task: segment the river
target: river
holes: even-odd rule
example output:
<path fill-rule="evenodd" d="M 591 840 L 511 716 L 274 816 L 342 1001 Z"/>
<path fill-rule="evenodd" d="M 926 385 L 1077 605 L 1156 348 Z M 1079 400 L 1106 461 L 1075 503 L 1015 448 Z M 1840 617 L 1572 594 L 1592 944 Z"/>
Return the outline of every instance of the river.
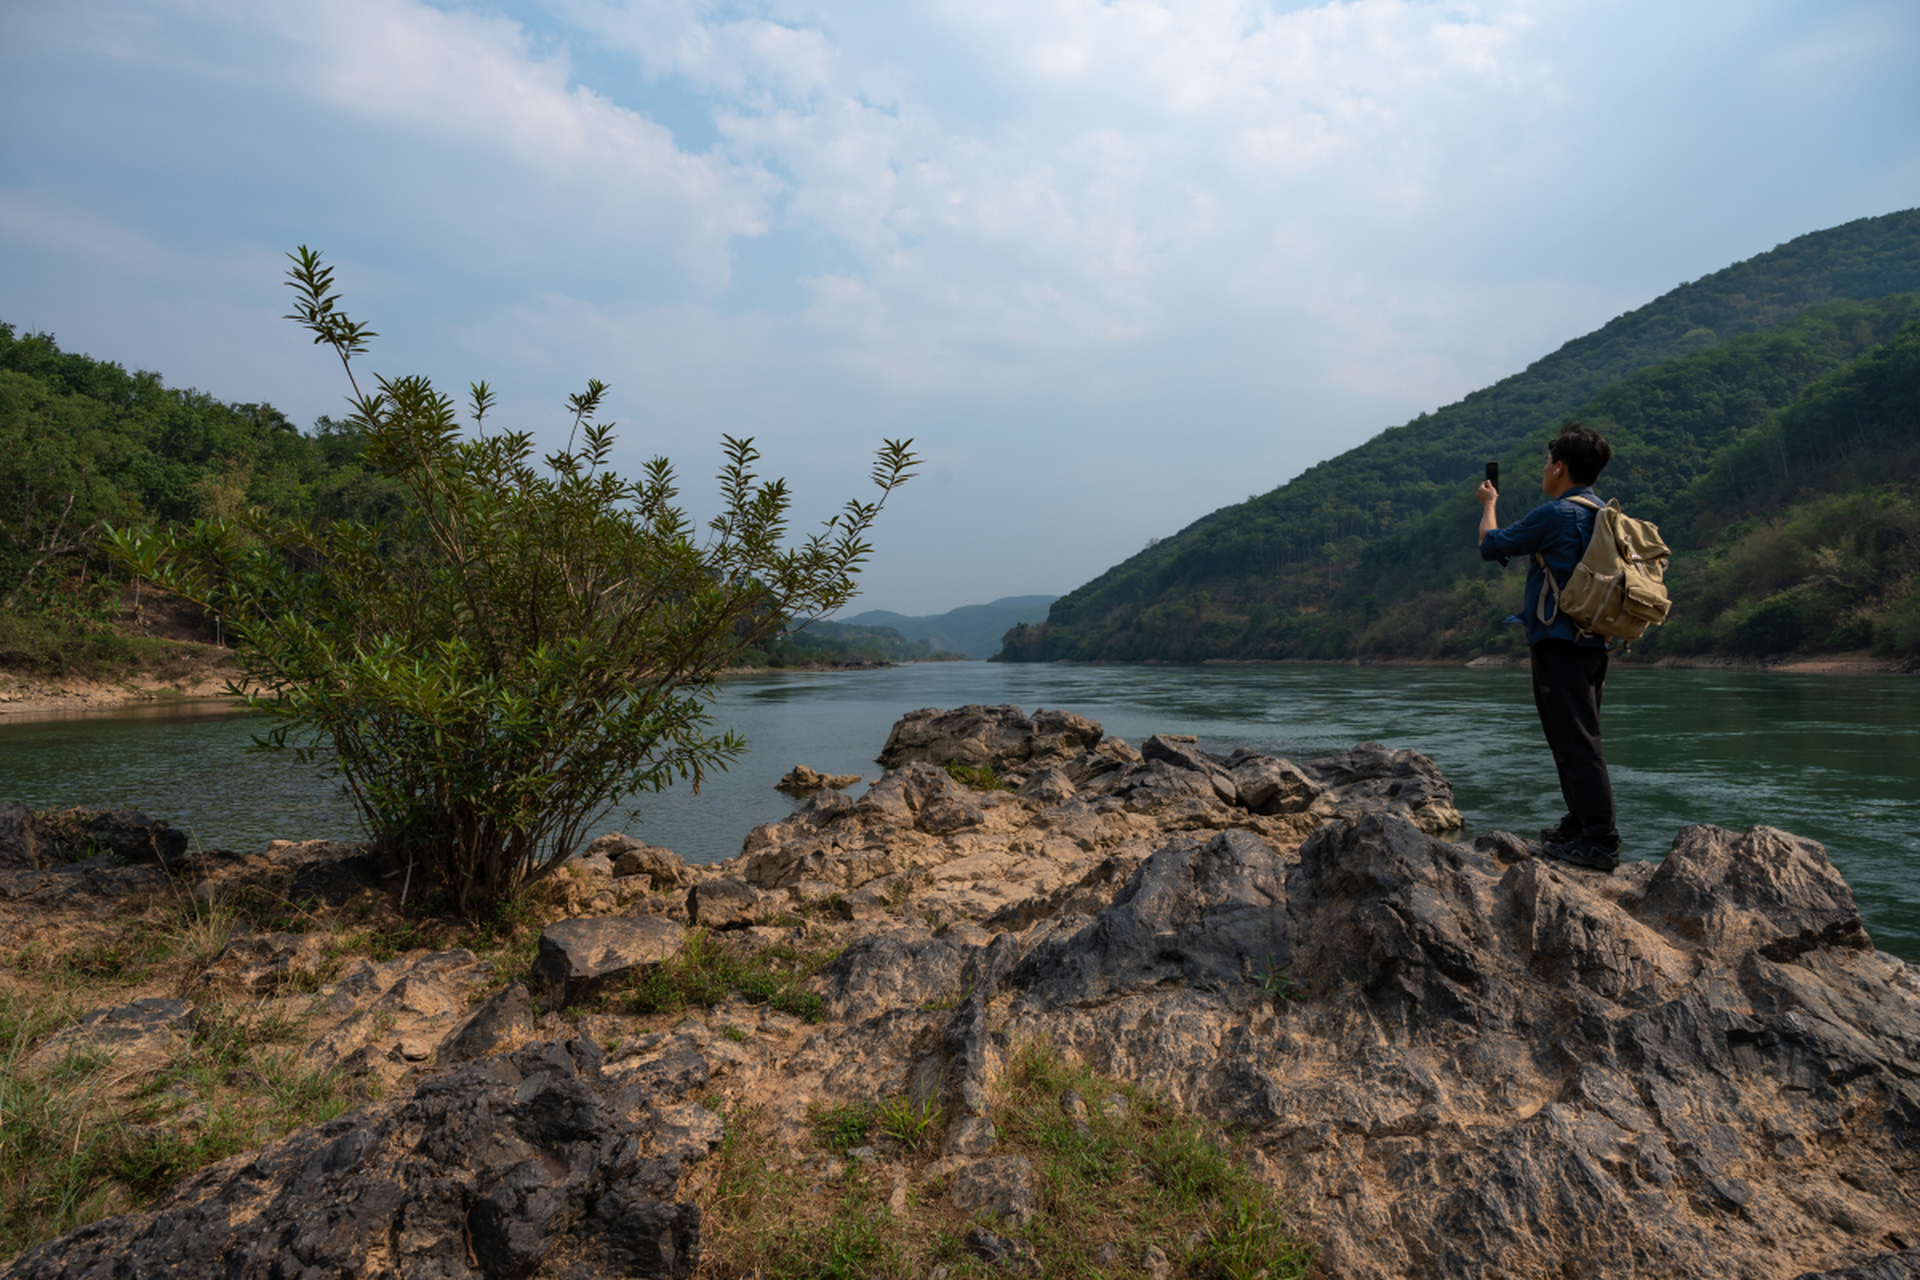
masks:
<path fill-rule="evenodd" d="M 733 855 L 752 826 L 782 816 L 791 806 L 771 785 L 794 763 L 877 778 L 874 758 L 894 721 L 908 710 L 980 702 L 1068 708 L 1137 744 L 1152 732 L 1196 733 L 1209 751 L 1245 746 L 1300 758 L 1374 739 L 1432 756 L 1451 781 L 1470 832 L 1498 828 L 1529 834 L 1558 818 L 1561 806 L 1522 670 L 1213 664 L 1193 667 L 1092 667 L 964 662 L 842 673 L 792 673 L 729 678 L 718 693 L 716 721 L 745 733 L 752 749 L 730 772 L 710 779 L 699 796 L 678 788 L 611 815 L 600 830 L 623 829 L 702 864 Z M 1607 744 L 1628 858 L 1660 858 L 1681 825 L 1706 822 L 1737 829 L 1762 822 L 1820 840 L 1852 886 L 1878 946 L 1920 963 L 1920 681 L 1900 676 L 1799 676 L 1757 673 L 1616 669 L 1606 693 Z M 257 848 L 270 838 L 356 838 L 355 816 L 329 783 L 288 760 L 247 750 L 255 725 L 213 703 L 54 719 L 0 720 L 0 800 L 20 799 L 35 807 L 131 804 L 188 830 L 203 847 Z"/>

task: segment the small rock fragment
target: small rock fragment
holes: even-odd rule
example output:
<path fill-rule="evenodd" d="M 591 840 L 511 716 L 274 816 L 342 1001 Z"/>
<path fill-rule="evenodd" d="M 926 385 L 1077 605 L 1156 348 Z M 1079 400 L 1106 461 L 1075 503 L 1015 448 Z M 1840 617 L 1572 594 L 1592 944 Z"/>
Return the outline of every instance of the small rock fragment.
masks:
<path fill-rule="evenodd" d="M 1042 805 L 1060 804 L 1076 795 L 1077 788 L 1063 767 L 1053 764 L 1035 772 L 1019 788 L 1017 794 L 1023 798 L 1033 800 Z"/>
<path fill-rule="evenodd" d="M 711 929 L 750 924 L 757 918 L 766 895 L 740 877 L 725 877 L 697 882 L 687 897 L 689 917 L 694 926 Z"/>
<path fill-rule="evenodd" d="M 943 1155 L 982 1155 L 991 1150 L 997 1141 L 997 1132 L 991 1120 L 987 1116 L 960 1116 L 948 1127 L 942 1147 Z"/>
<path fill-rule="evenodd" d="M 1010 1155 L 985 1159 L 964 1167 L 954 1176 L 950 1196 L 955 1207 L 968 1214 L 983 1212 L 1005 1219 L 1017 1228 L 1024 1227 L 1038 1210 L 1038 1197 L 1034 1171 L 1026 1156 Z"/>
<path fill-rule="evenodd" d="M 823 789 L 840 790 L 857 785 L 863 780 L 860 774 L 831 775 L 797 763 L 776 785 L 776 789 L 793 795 L 806 795 Z"/>
<path fill-rule="evenodd" d="M 1001 1236 L 982 1227 L 976 1226 L 969 1230 L 964 1240 L 964 1247 L 973 1256 L 1015 1274 L 1039 1275 L 1040 1269 L 1031 1243 Z"/>
<path fill-rule="evenodd" d="M 450 1032 L 440 1046 L 438 1060 L 443 1066 L 468 1061 L 511 1047 L 532 1038 L 535 1029 L 530 991 L 523 985 L 516 983 L 493 996 Z"/>

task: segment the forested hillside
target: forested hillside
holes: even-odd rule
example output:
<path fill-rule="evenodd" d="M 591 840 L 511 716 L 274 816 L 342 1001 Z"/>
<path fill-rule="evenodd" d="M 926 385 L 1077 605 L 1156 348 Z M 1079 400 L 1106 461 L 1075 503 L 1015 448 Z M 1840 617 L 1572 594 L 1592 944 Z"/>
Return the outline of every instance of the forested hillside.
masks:
<path fill-rule="evenodd" d="M 905 636 L 893 627 L 816 621 L 784 634 L 764 647 L 747 651 L 738 659 L 742 666 L 778 669 L 790 667 L 825 668 L 883 663 L 962 660 L 964 654 L 941 649 L 925 639 Z"/>
<path fill-rule="evenodd" d="M 183 523 L 252 506 L 316 522 L 349 519 L 403 528 L 410 513 L 407 496 L 397 483 L 362 465 L 364 439 L 352 425 L 324 418 L 306 433 L 269 404 L 228 404 L 198 391 L 168 388 L 159 375 L 61 350 L 51 334 L 25 334 L 0 323 L 0 669 L 90 675 L 168 661 L 174 654 L 146 634 L 216 640 L 219 623 L 190 610 L 160 610 L 150 592 L 140 598 L 116 571 L 105 553 L 104 530 L 110 525 Z M 742 656 L 748 666 L 799 667 L 958 657 L 892 629 L 820 622 Z"/>
<path fill-rule="evenodd" d="M 201 392 L 167 387 L 159 375 L 60 350 L 51 334 L 21 334 L 0 323 L 0 665 L 58 668 L 103 653 L 125 655 L 126 586 L 115 577 L 104 553 L 103 530 L 109 524 L 188 521 L 256 504 L 280 513 L 321 519 L 390 517 L 404 508 L 399 487 L 360 466 L 361 438 L 350 427 L 324 419 L 307 435 L 269 404 L 229 404 Z"/>
<path fill-rule="evenodd" d="M 934 649 L 985 659 L 997 652 L 1003 634 L 1013 625 L 1042 622 L 1056 597 L 1044 595 L 1004 597 L 987 604 L 962 606 L 939 615 L 909 616 L 883 610 L 866 611 L 843 620 L 850 625 L 891 628 L 909 640 L 924 640 Z"/>
<path fill-rule="evenodd" d="M 1920 287 L 1920 211 L 1908 211 L 1809 235 L 1665 295 L 1495 385 L 1314 468 L 1263 497 L 1217 511 L 1057 601 L 1045 625 L 1008 632 L 1004 660 L 1194 661 L 1215 658 L 1443 657 L 1517 646 L 1519 630 L 1498 625 L 1518 598 L 1519 574 L 1481 566 L 1472 548 L 1473 491 L 1485 460 L 1502 460 L 1508 519 L 1535 500 L 1541 450 L 1559 422 L 1591 419 L 1616 442 L 1616 458 L 1600 489 L 1666 526 L 1679 519 L 1695 562 L 1736 532 L 1707 520 L 1697 538 L 1691 531 L 1701 505 L 1718 501 L 1706 477 L 1758 476 L 1751 456 L 1740 471 L 1717 472 L 1768 430 L 1816 384 L 1889 343 L 1917 314 L 1912 292 Z M 1806 485 L 1751 497 L 1783 512 Z M 1741 644 L 1739 629 L 1722 624 L 1710 644 Z M 1710 643 L 1678 628 L 1666 645 Z"/>

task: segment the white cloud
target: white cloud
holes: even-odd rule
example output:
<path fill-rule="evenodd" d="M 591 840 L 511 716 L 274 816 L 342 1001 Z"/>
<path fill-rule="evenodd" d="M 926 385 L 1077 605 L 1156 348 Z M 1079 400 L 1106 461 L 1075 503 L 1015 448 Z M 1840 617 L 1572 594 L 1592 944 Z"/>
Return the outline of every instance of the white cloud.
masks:
<path fill-rule="evenodd" d="M 412 0 L 336 0 L 315 4 L 259 4 L 246 0 L 180 0 L 174 5 L 133 6 L 125 11 L 137 35 L 98 17 L 120 5 L 80 5 L 69 38 L 127 62 L 147 64 L 204 79 L 247 82 L 359 126 L 373 141 L 336 180 L 433 223 L 428 235 L 452 236 L 528 262 L 615 253 L 669 267 L 692 289 L 713 297 L 730 286 L 729 242 L 766 231 L 778 182 L 758 167 L 681 150 L 666 127 L 575 81 L 565 49 L 542 55 L 519 24 L 487 13 L 440 9 Z M 209 26 L 220 33 L 217 46 L 204 37 Z"/>
<path fill-rule="evenodd" d="M 278 250 L 297 237 L 332 250 L 350 303 L 383 330 L 380 365 L 494 380 L 531 424 L 589 374 L 613 381 L 630 422 L 679 425 L 698 444 L 725 430 L 799 442 L 798 470 L 857 462 L 880 434 L 920 434 L 942 461 L 899 514 L 926 557 L 899 608 L 946 608 L 954 572 L 989 579 L 1042 535 L 1066 589 L 1136 548 L 1133 512 L 1161 535 L 1409 416 L 1504 375 L 1668 286 L 1815 227 L 1916 202 L 1911 64 L 1920 17 L 1906 0 L 1861 0 L 1815 11 L 1777 2 L 1693 12 L 1667 3 L 1173 0 L 805 0 L 537 0 L 506 11 L 493 0 L 71 0 L 5 18 L 0 93 L 23 128 L 0 165 L 0 239 L 10 291 L 67 327 L 145 340 L 169 376 L 241 396 L 307 353 L 279 332 Z M 954 524 L 985 504 L 994 540 L 950 551 Z"/>
<path fill-rule="evenodd" d="M 1506 95 L 1540 74 L 1509 52 L 1531 21 L 1518 4 L 1466 22 L 1432 6 L 1381 0 L 1280 13 L 1247 3 L 924 6 L 913 11 L 916 43 L 861 62 L 797 7 L 746 21 L 690 5 L 574 3 L 561 6 L 569 20 L 639 57 L 653 76 L 678 76 L 715 97 L 720 128 L 737 160 L 781 173 L 792 184 L 782 215 L 846 243 L 863 269 L 815 279 L 815 319 L 870 347 L 865 359 L 878 371 L 942 364 L 967 377 L 965 351 L 979 342 L 1052 347 L 1136 340 L 1169 321 L 1161 294 L 1199 274 L 1232 295 L 1236 282 L 1290 267 L 1295 290 L 1315 290 L 1298 272 L 1364 226 L 1410 217 L 1432 204 L 1446 180 L 1437 131 L 1488 93 Z M 1284 220 L 1294 231 L 1276 246 L 1268 217 Z M 1281 295 L 1252 298 L 1256 315 Z M 929 361 L 929 340 L 951 348 Z"/>

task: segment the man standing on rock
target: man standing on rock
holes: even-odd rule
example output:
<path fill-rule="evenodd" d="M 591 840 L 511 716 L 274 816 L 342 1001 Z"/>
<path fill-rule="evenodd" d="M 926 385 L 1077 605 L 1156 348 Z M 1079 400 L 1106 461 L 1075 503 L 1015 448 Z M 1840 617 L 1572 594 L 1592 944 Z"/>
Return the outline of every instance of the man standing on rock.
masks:
<path fill-rule="evenodd" d="M 1599 503 L 1591 487 L 1611 456 L 1606 440 L 1582 423 L 1566 426 L 1549 445 L 1541 483 L 1548 500 L 1508 527 L 1499 527 L 1496 512 L 1498 491 L 1490 479 L 1480 485 L 1479 545 L 1482 558 L 1506 564 L 1513 555 L 1530 558 L 1521 616 L 1529 647 L 1534 701 L 1555 765 L 1567 811 L 1557 826 L 1542 830 L 1541 837 L 1548 857 L 1608 872 L 1618 866 L 1620 845 L 1613 794 L 1603 750 L 1599 710 L 1609 658 L 1604 639 L 1583 631 L 1557 611 L 1555 595 L 1546 593 L 1544 573 L 1552 573 L 1556 586 L 1564 584 L 1584 554 L 1593 533 Z"/>

